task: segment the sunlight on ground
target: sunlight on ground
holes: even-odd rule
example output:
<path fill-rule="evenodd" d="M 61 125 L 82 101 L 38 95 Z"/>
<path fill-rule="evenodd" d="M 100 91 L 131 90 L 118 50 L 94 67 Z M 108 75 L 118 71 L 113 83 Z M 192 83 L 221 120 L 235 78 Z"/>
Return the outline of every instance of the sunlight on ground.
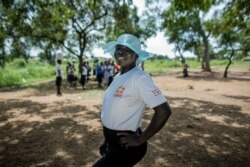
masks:
<path fill-rule="evenodd" d="M 238 128 L 243 128 L 247 126 L 249 125 L 240 124 L 235 122 L 233 123 L 229 123 L 231 124 L 227 123 L 227 121 L 225 120 L 231 119 L 233 119 L 229 117 L 224 115 L 218 116 L 220 115 L 212 115 L 204 114 L 200 114 L 199 118 L 200 116 L 200 118 L 204 118 L 209 121 L 215 122 L 220 124 L 233 127 Z"/>
<path fill-rule="evenodd" d="M 68 159 L 72 158 L 72 156 L 64 150 L 63 149 L 59 149 L 57 150 L 56 151 L 55 156 L 56 156 L 60 157 L 64 159 Z"/>
<path fill-rule="evenodd" d="M 155 159 L 155 165 L 158 166 L 167 166 L 167 162 L 166 162 L 165 158 L 161 157 L 159 157 Z"/>
<path fill-rule="evenodd" d="M 164 94 L 168 99 L 173 112 L 168 122 L 158 134 L 148 141 L 148 151 L 146 155 L 136 167 L 185 166 L 236 166 L 240 164 L 242 166 L 249 166 L 249 143 L 250 129 L 249 80 L 245 79 L 240 79 L 228 80 L 201 77 L 196 75 L 192 77 L 183 79 L 175 75 L 158 76 L 153 78 Z M 105 90 L 77 90 L 69 89 L 65 91 L 62 97 L 56 97 L 54 87 L 46 86 L 32 89 L 24 89 L 13 92 L 0 92 L 0 131 L 0 166 L 28 166 L 32 167 L 43 166 L 82 166 L 87 167 L 93 165 L 94 161 L 100 158 L 98 147 L 103 140 L 102 127 L 100 120 L 100 116 L 102 105 L 102 96 Z M 143 120 L 143 129 L 147 126 L 151 119 L 153 114 L 153 110 L 147 108 Z M 189 89 L 186 85 L 192 85 L 194 89 Z"/>

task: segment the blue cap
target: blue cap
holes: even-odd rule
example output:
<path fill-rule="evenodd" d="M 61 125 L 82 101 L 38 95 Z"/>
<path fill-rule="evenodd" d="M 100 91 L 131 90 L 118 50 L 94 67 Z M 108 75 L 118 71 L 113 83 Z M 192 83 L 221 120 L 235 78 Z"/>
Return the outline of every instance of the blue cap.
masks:
<path fill-rule="evenodd" d="M 114 57 L 115 48 L 116 50 L 116 45 L 122 45 L 127 47 L 134 51 L 138 56 L 137 64 L 153 56 L 152 54 L 145 51 L 141 50 L 141 44 L 139 40 L 136 36 L 129 34 L 121 34 L 116 41 L 112 41 L 107 43 L 104 48 L 104 52 L 107 53 L 107 52 L 112 54 Z"/>

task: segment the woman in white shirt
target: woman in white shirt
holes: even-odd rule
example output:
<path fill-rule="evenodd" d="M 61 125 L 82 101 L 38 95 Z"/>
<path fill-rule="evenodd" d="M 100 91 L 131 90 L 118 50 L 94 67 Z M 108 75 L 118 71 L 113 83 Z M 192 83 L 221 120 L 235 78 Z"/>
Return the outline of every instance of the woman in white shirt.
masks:
<path fill-rule="evenodd" d="M 57 92 L 57 96 L 62 96 L 61 89 L 62 81 L 63 71 L 61 66 L 62 62 L 62 53 L 58 51 L 56 54 L 56 65 L 55 69 L 56 75 L 56 83 L 55 81 Z"/>
<path fill-rule="evenodd" d="M 117 63 L 121 66 L 121 72 L 116 76 L 111 84 L 106 91 L 104 95 L 101 117 L 103 127 L 103 131 L 105 139 L 103 144 L 100 147 L 100 153 L 102 156 L 94 165 L 94 167 L 110 167 L 114 166 L 119 167 L 131 167 L 140 161 L 145 155 L 147 148 L 147 141 L 157 133 L 165 124 L 171 114 L 171 110 L 166 99 L 155 85 L 149 75 L 136 66 L 138 62 L 147 59 L 150 55 L 146 52 L 141 50 L 141 44 L 137 37 L 129 34 L 123 34 L 115 41 L 108 43 L 106 47 L 106 52 L 113 53 Z M 150 123 L 143 133 L 140 129 L 143 115 L 146 105 L 154 110 L 154 114 Z"/>
<path fill-rule="evenodd" d="M 86 62 L 83 62 L 81 76 L 80 81 L 79 81 L 82 86 L 83 90 L 87 79 L 88 70 Z"/>

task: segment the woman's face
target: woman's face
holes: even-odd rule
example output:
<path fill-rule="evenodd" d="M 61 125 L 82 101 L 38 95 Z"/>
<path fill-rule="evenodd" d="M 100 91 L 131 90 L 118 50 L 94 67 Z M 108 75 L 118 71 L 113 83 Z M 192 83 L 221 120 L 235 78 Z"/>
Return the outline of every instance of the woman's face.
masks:
<path fill-rule="evenodd" d="M 119 45 L 117 45 L 116 48 L 114 55 L 116 60 L 117 64 L 119 64 L 122 68 L 127 67 L 136 62 L 136 55 L 132 50 L 125 46 Z"/>

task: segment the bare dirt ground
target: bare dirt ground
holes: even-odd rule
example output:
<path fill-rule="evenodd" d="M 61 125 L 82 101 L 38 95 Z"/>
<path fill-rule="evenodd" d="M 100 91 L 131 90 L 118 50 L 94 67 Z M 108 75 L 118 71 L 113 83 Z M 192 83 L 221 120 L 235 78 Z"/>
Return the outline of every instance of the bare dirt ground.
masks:
<path fill-rule="evenodd" d="M 206 166 L 229 166 L 250 167 L 250 72 L 242 72 L 238 71 L 230 72 L 228 79 L 221 79 L 222 72 L 205 73 L 201 73 L 197 71 L 192 71 L 189 78 L 182 78 L 180 72 L 171 72 L 163 76 L 154 76 L 153 79 L 168 99 L 173 112 L 168 122 L 161 131 L 148 142 L 148 151 L 146 155 L 136 167 L 161 167 Z M 105 89 L 96 89 L 96 82 L 90 81 L 84 91 L 79 87 L 77 90 L 64 88 L 62 97 L 57 97 L 55 94 L 54 82 L 45 83 L 31 88 L 12 90 L 4 90 L 0 91 L 0 167 L 34 167 L 53 166 L 70 167 L 91 166 L 95 160 L 99 158 L 98 147 L 102 140 L 102 129 L 100 120 L 101 100 Z M 147 109 L 144 118 L 143 125 L 144 129 L 149 122 L 152 116 L 153 110 Z"/>

